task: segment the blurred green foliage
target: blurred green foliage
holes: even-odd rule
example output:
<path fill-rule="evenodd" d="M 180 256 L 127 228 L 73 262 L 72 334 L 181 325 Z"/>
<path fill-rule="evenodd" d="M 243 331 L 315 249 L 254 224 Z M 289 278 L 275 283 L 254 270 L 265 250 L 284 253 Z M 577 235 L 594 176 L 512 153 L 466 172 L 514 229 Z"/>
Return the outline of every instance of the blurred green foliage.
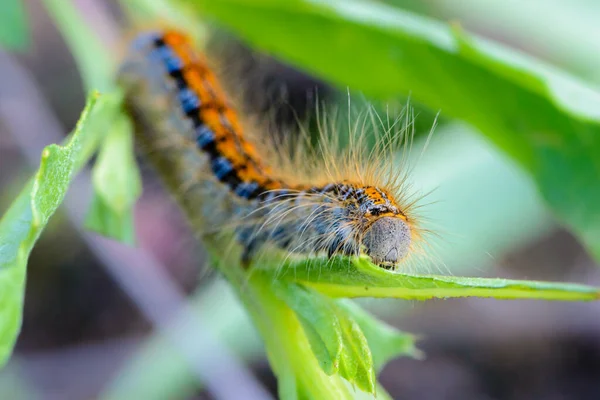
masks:
<path fill-rule="evenodd" d="M 23 50 L 29 45 L 29 38 L 28 25 L 26 16 L 24 3 L 20 0 L 4 0 L 0 7 L 0 46 L 10 50 Z"/>
<path fill-rule="evenodd" d="M 112 78 L 114 63 L 113 57 L 97 36 L 90 28 L 89 24 L 83 19 L 72 3 L 59 0 L 42 0 L 43 4 L 55 23 L 67 44 L 76 62 L 84 84 L 87 90 L 97 90 L 104 94 L 115 89 L 114 82 Z"/>
<path fill-rule="evenodd" d="M 134 148 L 133 129 L 131 123 L 126 117 L 119 116 L 110 127 L 106 137 L 101 146 L 92 174 L 92 180 L 95 192 L 86 221 L 86 227 L 97 232 L 125 243 L 135 244 L 135 234 L 133 220 L 133 208 L 142 191 L 141 179 L 134 155 Z"/>

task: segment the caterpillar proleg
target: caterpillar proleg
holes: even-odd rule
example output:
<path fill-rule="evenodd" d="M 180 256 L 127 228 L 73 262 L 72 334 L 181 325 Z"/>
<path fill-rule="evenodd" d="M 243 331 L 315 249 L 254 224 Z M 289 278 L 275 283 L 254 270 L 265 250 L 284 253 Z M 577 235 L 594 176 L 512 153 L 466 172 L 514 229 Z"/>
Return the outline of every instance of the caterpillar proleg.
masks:
<path fill-rule="evenodd" d="M 173 30 L 140 33 L 133 41 L 119 71 L 119 81 L 126 91 L 126 105 L 137 124 L 137 135 L 150 149 L 157 161 L 178 172 L 183 179 L 191 183 L 188 190 L 201 190 L 202 204 L 190 205 L 199 208 L 205 226 L 216 229 L 232 225 L 237 240 L 243 248 L 243 262 L 251 262 L 259 250 L 270 247 L 298 255 L 357 255 L 364 253 L 384 268 L 394 268 L 413 251 L 420 236 L 418 225 L 412 212 L 414 202 L 407 194 L 403 174 L 390 159 L 389 143 L 379 143 L 372 152 L 362 145 L 362 141 L 350 138 L 350 147 L 340 154 L 332 145 L 321 144 L 315 154 L 308 156 L 307 146 L 298 142 L 292 155 L 274 152 L 267 138 L 251 141 L 244 131 L 231 104 L 210 67 L 185 35 Z"/>

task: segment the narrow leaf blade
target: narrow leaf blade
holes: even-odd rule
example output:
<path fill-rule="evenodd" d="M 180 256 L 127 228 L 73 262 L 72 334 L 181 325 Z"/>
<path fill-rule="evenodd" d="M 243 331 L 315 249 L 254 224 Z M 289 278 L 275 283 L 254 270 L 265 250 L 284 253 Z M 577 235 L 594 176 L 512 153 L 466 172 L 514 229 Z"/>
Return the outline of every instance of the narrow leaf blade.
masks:
<path fill-rule="evenodd" d="M 486 297 L 500 299 L 527 299 L 573 301 L 591 301 L 600 299 L 600 288 L 576 284 L 518 280 L 410 274 L 390 272 L 371 263 L 367 256 L 357 258 L 336 257 L 331 260 L 324 259 L 293 262 L 287 262 L 278 274 L 278 276 L 287 278 L 311 287 L 329 296 L 338 297 L 388 297 L 405 299 L 422 300 L 434 298 L 476 297 Z"/>

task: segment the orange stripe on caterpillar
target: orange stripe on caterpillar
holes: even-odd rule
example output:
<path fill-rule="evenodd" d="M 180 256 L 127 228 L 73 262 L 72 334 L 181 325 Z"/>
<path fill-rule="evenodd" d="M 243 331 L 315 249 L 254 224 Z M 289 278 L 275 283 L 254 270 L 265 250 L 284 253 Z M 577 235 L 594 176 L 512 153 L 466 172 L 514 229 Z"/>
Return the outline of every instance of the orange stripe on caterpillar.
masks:
<path fill-rule="evenodd" d="M 235 113 L 231 108 L 221 87 L 214 74 L 193 50 L 187 37 L 175 31 L 166 31 L 162 37 L 165 46 L 173 50 L 174 57 L 179 57 L 181 64 L 180 71 L 170 71 L 171 75 L 180 73 L 186 85 L 199 100 L 198 112 L 201 121 L 209 127 L 215 135 L 216 149 L 220 155 L 227 159 L 241 182 L 256 182 L 263 191 L 277 189 L 283 186 L 276 181 L 270 180 L 267 174 L 271 172 L 260 160 L 254 148 L 242 135 L 242 129 Z M 264 187 L 266 182 L 270 182 L 269 187 Z"/>
<path fill-rule="evenodd" d="M 244 257 L 248 262 L 263 246 L 272 245 L 291 253 L 310 254 L 319 253 L 357 255 L 363 251 L 384 267 L 394 266 L 410 253 L 419 234 L 413 217 L 409 216 L 410 204 L 399 200 L 403 194 L 403 183 L 393 182 L 394 172 L 385 177 L 386 162 L 376 154 L 366 158 L 354 150 L 356 161 L 322 160 L 322 168 L 300 171 L 307 162 L 300 159 L 288 162 L 288 173 L 279 172 L 285 167 L 272 164 L 262 158 L 254 145 L 244 137 L 241 125 L 215 75 L 182 33 L 169 31 L 144 33 L 134 40 L 120 71 L 120 81 L 126 90 L 126 103 L 145 130 L 155 131 L 152 137 L 179 135 L 196 146 L 195 153 L 188 148 L 174 164 L 186 164 L 185 158 L 198 157 L 192 164 L 204 172 L 197 177 L 207 190 L 202 200 L 207 210 L 206 220 L 211 224 L 224 224 L 236 221 L 236 235 L 244 250 Z M 164 127 L 161 121 L 172 121 L 176 129 Z M 330 149 L 322 153 L 324 157 L 333 154 Z M 296 179 L 295 174 L 305 173 L 303 179 Z M 269 166 L 279 167 L 277 176 Z M 156 96 L 166 101 L 152 101 Z"/>

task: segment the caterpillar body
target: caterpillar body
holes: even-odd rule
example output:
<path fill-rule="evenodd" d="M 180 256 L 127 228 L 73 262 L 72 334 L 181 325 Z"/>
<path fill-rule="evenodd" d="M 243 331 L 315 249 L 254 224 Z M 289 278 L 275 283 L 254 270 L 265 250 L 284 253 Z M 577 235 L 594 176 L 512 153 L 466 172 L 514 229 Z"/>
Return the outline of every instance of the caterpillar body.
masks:
<path fill-rule="evenodd" d="M 327 146 L 321 148 L 321 161 L 305 157 L 306 153 L 299 151 L 292 161 L 282 162 L 263 157 L 268 145 L 247 139 L 237 116 L 211 68 L 185 35 L 173 29 L 140 33 L 132 42 L 119 70 L 118 79 L 125 92 L 126 106 L 136 124 L 136 134 L 157 162 L 179 174 L 179 181 L 191 182 L 186 190 L 199 191 L 202 204 L 187 205 L 198 209 L 204 225 L 215 228 L 233 226 L 237 240 L 243 248 L 242 257 L 244 262 L 251 262 L 259 250 L 271 246 L 291 254 L 359 255 L 362 251 L 383 267 L 392 269 L 410 253 L 420 232 L 410 211 L 414 203 L 406 200 L 401 173 L 396 172 L 384 151 L 370 152 L 362 147 L 352 148 L 341 156 Z M 184 193 L 181 200 L 186 201 Z"/>

